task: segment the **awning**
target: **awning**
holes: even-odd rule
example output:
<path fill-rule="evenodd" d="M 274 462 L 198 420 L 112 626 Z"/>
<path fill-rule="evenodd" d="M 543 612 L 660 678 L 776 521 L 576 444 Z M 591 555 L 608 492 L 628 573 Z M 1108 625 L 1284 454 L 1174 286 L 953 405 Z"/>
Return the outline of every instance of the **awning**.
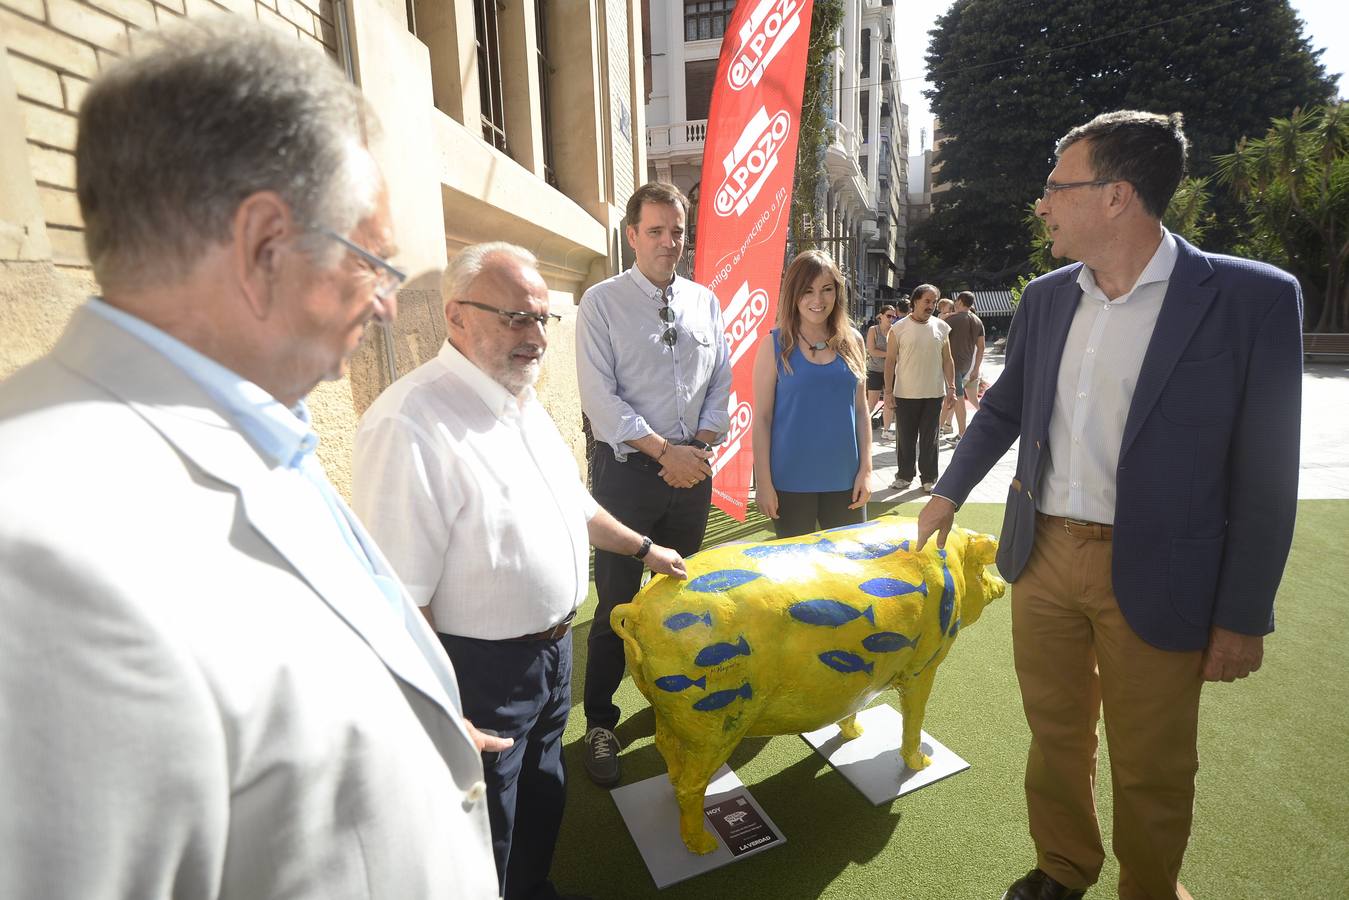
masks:
<path fill-rule="evenodd" d="M 1011 317 L 1015 310 L 1011 291 L 1003 290 L 999 291 L 974 291 L 975 303 L 974 310 L 980 317 Z"/>

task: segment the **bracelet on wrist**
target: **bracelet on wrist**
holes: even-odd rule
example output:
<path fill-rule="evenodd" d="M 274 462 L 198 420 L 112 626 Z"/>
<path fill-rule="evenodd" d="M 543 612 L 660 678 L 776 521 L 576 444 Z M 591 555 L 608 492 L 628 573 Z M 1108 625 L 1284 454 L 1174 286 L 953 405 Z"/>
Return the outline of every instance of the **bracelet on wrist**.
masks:
<path fill-rule="evenodd" d="M 662 450 L 654 459 L 659 462 L 670 449 L 670 443 L 668 439 L 663 439 L 664 443 Z"/>
<path fill-rule="evenodd" d="M 642 560 L 647 556 L 653 544 L 652 539 L 648 536 L 643 536 L 641 545 L 639 550 L 632 555 L 635 559 Z"/>

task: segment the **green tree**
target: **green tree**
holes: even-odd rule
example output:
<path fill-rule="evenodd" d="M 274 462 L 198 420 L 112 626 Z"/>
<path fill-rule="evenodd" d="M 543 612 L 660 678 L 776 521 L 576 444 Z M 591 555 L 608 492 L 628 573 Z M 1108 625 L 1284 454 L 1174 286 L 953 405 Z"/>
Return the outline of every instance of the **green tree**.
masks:
<path fill-rule="evenodd" d="M 1204 237 L 1214 223 L 1213 214 L 1207 210 L 1210 197 L 1208 189 L 1209 179 L 1188 177 L 1180 183 L 1163 217 L 1163 224 L 1170 231 L 1197 245 L 1202 244 Z M 1031 249 L 1029 269 L 1032 277 L 1048 273 L 1069 261 L 1053 257 L 1051 250 L 1052 240 L 1045 221 L 1036 214 L 1036 201 L 1026 206 L 1022 223 L 1028 235 Z M 1021 288 L 1030 280 L 1025 278 Z"/>
<path fill-rule="evenodd" d="M 1235 152 L 1218 156 L 1218 176 L 1242 200 L 1253 229 L 1246 253 L 1286 267 L 1301 280 L 1307 300 L 1307 322 L 1315 322 L 1315 331 L 1343 332 L 1349 319 L 1349 181 L 1349 104 L 1342 102 L 1328 107 L 1295 111 L 1291 117 L 1275 119 L 1264 138 L 1239 141 Z"/>
<path fill-rule="evenodd" d="M 1239 0 L 1230 4 L 1203 0 L 1137 0 L 1127 3 L 1101 3 L 1089 0 L 956 0 L 932 32 L 927 61 L 934 90 L 929 94 L 945 140 L 940 146 L 941 178 L 954 186 L 919 233 L 940 269 L 923 275 L 998 288 L 1026 268 L 1031 246 L 1021 220 L 1026 203 L 1038 195 L 1053 162 L 1054 141 L 1066 131 L 1100 113 L 1121 107 L 1185 113 L 1193 174 L 1205 178 L 1213 173 L 1212 156 L 1233 146 L 1240 136 L 1263 130 L 1271 118 L 1328 100 L 1333 88 L 1287 0 Z M 1215 198 L 1219 224 L 1210 235 L 1210 245 L 1228 248 L 1236 237 L 1224 224 L 1237 217 L 1223 208 L 1221 198 Z"/>

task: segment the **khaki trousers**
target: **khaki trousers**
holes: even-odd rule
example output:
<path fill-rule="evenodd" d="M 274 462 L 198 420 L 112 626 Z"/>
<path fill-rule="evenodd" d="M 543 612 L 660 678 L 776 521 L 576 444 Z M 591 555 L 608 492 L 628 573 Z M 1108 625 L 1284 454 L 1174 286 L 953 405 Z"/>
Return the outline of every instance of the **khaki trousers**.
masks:
<path fill-rule="evenodd" d="M 1103 708 L 1110 758 L 1114 808 L 1112 847 L 1120 864 L 1120 898 L 1189 898 L 1177 881 L 1191 826 L 1197 758 L 1197 725 L 1203 653 L 1162 651 L 1140 640 L 1121 614 L 1111 584 L 1112 542 L 1074 538 L 1063 527 L 1038 520 L 1034 553 L 1013 589 L 1012 608 L 1015 664 L 1031 736 L 1025 782 L 1030 827 L 1040 868 L 1066 886 L 1082 890 L 1097 881 L 1104 857 L 1094 798 L 1097 754 L 1097 720 Z"/>

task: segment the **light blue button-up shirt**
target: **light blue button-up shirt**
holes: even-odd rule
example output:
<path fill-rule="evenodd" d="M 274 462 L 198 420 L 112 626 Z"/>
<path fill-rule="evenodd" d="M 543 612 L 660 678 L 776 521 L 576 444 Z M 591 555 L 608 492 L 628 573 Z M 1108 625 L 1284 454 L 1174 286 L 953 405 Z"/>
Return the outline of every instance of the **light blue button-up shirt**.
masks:
<path fill-rule="evenodd" d="M 310 426 L 308 412 L 302 400 L 294 409 L 288 409 L 265 390 L 145 321 L 113 306 L 98 298 L 90 298 L 88 308 L 136 337 L 160 353 L 184 373 L 226 411 L 231 421 L 271 464 L 297 470 L 311 456 L 318 445 L 318 436 Z"/>
<path fill-rule="evenodd" d="M 375 573 L 372 563 L 315 454 L 319 439 L 311 425 L 308 410 L 303 401 L 289 409 L 262 388 L 145 321 L 94 297 L 88 301 L 88 309 L 138 338 L 168 359 L 220 406 L 233 426 L 237 427 L 271 465 L 302 478 L 313 488 L 307 494 L 324 513 L 314 516 L 312 521 L 329 521 L 332 526 L 331 539 L 340 539 L 369 573 L 394 610 L 401 607 L 400 587 L 392 579 Z"/>
<path fill-rule="evenodd" d="M 635 267 L 590 288 L 583 296 L 578 314 L 577 363 L 582 404 L 596 440 L 609 444 L 620 461 L 633 451 L 627 442 L 655 434 L 677 443 L 693 437 L 702 429 L 723 437 L 730 425 L 729 403 L 732 375 L 720 304 L 711 290 L 677 275 L 669 288 L 656 287 Z M 673 348 L 661 340 L 668 326 L 659 316 L 668 296 L 677 336 Z"/>

